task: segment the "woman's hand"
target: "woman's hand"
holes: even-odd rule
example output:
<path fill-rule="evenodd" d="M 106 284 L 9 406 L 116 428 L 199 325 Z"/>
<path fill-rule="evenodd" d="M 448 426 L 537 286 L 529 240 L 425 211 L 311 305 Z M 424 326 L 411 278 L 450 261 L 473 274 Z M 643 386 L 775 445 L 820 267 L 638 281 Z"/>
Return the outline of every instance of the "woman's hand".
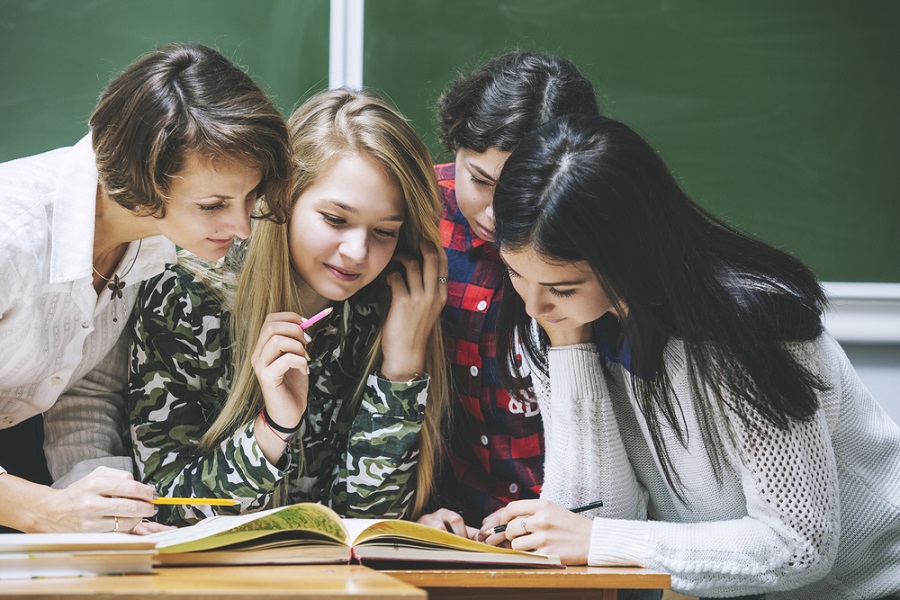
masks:
<path fill-rule="evenodd" d="M 435 528 L 446 530 L 459 536 L 471 539 L 475 539 L 480 530 L 467 526 L 459 513 L 445 508 L 441 508 L 434 512 L 421 516 L 416 522 Z"/>
<path fill-rule="evenodd" d="M 250 359 L 261 388 L 267 412 L 272 421 L 282 427 L 290 429 L 298 425 L 307 406 L 309 383 L 309 369 L 305 343 L 312 338 L 300 327 L 303 320 L 297 313 L 285 312 L 268 315 L 263 325 L 256 345 Z M 275 465 L 283 453 L 286 439 L 275 432 L 257 416 L 256 428 L 257 442 L 267 459 Z"/>
<path fill-rule="evenodd" d="M 387 281 L 391 288 L 391 304 L 382 335 L 383 362 L 381 368 L 382 375 L 390 380 L 401 381 L 424 371 L 426 345 L 433 327 L 447 299 L 447 257 L 442 248 L 423 242 L 421 249 L 423 257 L 421 262 L 408 255 L 398 253 L 395 258 L 403 267 L 405 274 L 397 272 L 389 274 Z"/>
<path fill-rule="evenodd" d="M 31 509 L 41 517 L 35 523 L 34 532 L 129 532 L 145 518 L 156 514 L 156 507 L 150 502 L 157 496 L 154 488 L 134 480 L 132 473 L 105 467 L 99 467 L 87 475 L 64 489 L 47 488 L 48 492 L 41 497 Z"/>
<path fill-rule="evenodd" d="M 178 527 L 166 525 L 151 521 L 145 519 L 132 529 L 130 533 L 137 535 L 148 535 L 174 529 Z"/>
<path fill-rule="evenodd" d="M 508 541 L 513 549 L 559 556 L 563 563 L 569 565 L 582 565 L 587 564 L 592 528 L 592 520 L 581 516 L 547 500 L 521 500 L 512 502 L 504 508 L 485 518 L 483 527 L 480 531 L 481 541 L 497 547 Z M 506 524 L 506 531 L 494 533 L 494 526 Z"/>

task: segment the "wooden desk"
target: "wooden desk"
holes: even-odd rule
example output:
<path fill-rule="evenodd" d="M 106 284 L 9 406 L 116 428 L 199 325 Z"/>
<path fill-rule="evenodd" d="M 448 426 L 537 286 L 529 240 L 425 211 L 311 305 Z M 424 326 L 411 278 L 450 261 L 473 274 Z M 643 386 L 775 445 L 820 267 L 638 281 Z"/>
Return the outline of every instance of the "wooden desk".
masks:
<path fill-rule="evenodd" d="M 570 567 L 566 570 L 552 569 L 465 569 L 399 570 L 381 571 L 402 581 L 427 590 L 431 599 L 451 600 L 457 598 L 471 600 L 497 600 L 501 598 L 509 598 L 535 600 L 543 598 L 573 600 L 578 599 L 617 600 L 619 589 L 667 589 L 671 586 L 670 575 L 638 568 Z"/>
<path fill-rule="evenodd" d="M 324 599 L 346 598 L 365 599 L 404 598 L 426 599 L 425 592 L 388 575 L 357 565 L 287 565 L 280 566 L 202 567 L 178 567 L 158 569 L 151 575 L 138 575 L 79 578 L 63 578 L 15 581 L 0 581 L 0 596 L 28 599 L 95 600 L 101 599 L 116 600 L 261 600 L 272 598 Z"/>
<path fill-rule="evenodd" d="M 265 600 L 275 598 L 317 599 L 352 598 L 357 599 L 422 598 L 450 599 L 495 600 L 506 598 L 533 600 L 544 598 L 571 600 L 579 599 L 616 600 L 618 589 L 667 589 L 670 585 L 670 575 L 634 568 L 571 567 L 565 570 L 553 569 L 451 569 L 377 571 L 359 565 L 284 565 L 278 566 L 203 567 L 174 567 L 158 569 L 151 575 L 133 575 L 117 577 L 53 578 L 38 580 L 0 581 L 0 597 L 12 597 L 30 600 L 201 600 Z"/>

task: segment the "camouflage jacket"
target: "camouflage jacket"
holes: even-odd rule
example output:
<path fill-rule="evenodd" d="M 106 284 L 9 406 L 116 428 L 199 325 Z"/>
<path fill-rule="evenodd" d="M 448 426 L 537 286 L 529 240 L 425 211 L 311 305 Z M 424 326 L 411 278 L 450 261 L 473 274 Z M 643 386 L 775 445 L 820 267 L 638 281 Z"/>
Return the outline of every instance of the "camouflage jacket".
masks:
<path fill-rule="evenodd" d="M 308 408 L 301 422 L 302 462 L 298 442 L 291 444 L 288 464 L 283 471 L 265 459 L 255 440 L 253 421 L 247 423 L 210 453 L 199 452 L 199 440 L 218 415 L 228 395 L 232 373 L 228 316 L 211 290 L 184 268 L 176 265 L 143 285 L 135 310 L 127 401 L 134 455 L 139 479 L 155 487 L 161 496 L 234 497 L 240 505 L 228 508 L 159 506 L 158 522 L 183 526 L 216 513 L 231 514 L 272 506 L 274 492 L 285 480 L 287 497 L 279 497 L 280 502 L 318 501 L 349 517 L 402 517 L 414 491 L 419 435 L 424 416 L 428 377 L 410 383 L 391 382 L 369 374 L 358 410 L 348 406 L 365 364 L 365 354 L 383 317 L 375 304 L 362 298 L 364 291 L 335 307 L 335 311 L 317 327 L 309 348 L 311 357 Z"/>

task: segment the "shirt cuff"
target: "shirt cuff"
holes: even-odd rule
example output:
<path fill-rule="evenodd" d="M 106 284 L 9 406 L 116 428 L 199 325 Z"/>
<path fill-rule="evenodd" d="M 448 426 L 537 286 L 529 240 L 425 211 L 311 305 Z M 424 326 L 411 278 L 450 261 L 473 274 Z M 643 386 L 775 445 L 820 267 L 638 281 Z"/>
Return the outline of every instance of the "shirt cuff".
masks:
<path fill-rule="evenodd" d="M 649 529 L 648 522 L 616 519 L 595 518 L 593 522 L 588 558 L 588 566 L 646 566 L 646 556 L 649 545 Z"/>
<path fill-rule="evenodd" d="M 258 444 L 255 434 L 255 419 L 249 422 L 234 438 L 236 449 L 236 456 L 251 457 L 245 463 L 246 467 L 244 473 L 245 479 L 260 493 L 267 493 L 273 489 L 275 484 L 280 480 L 290 471 L 291 461 L 287 463 L 285 470 L 281 470 L 267 459 Z M 299 442 L 299 435 L 297 435 L 292 443 Z M 290 445 L 285 450 L 290 453 Z"/>

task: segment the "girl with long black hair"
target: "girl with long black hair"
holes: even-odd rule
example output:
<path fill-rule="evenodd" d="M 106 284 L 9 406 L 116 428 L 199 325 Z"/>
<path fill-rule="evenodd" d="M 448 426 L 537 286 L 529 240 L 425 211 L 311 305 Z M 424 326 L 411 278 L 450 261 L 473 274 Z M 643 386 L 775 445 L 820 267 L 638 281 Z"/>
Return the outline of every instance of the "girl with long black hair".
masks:
<path fill-rule="evenodd" d="M 689 200 L 654 149 L 630 128 L 614 120 L 595 116 L 566 116 L 551 122 L 525 138 L 506 161 L 494 195 L 495 238 L 516 294 L 505 294 L 498 329 L 498 361 L 507 386 L 524 396 L 532 385 L 545 424 L 545 480 L 540 500 L 512 502 L 486 524 L 507 523 L 504 534 L 482 529 L 490 544 L 510 540 L 514 548 L 561 555 L 568 564 L 640 565 L 672 573 L 673 590 L 703 596 L 764 595 L 768 598 L 882 598 L 900 591 L 900 432 L 862 384 L 839 345 L 821 325 L 825 295 L 811 271 L 794 257 L 734 229 Z M 622 502 L 636 500 L 631 518 L 611 518 L 566 509 L 593 502 Z"/>

